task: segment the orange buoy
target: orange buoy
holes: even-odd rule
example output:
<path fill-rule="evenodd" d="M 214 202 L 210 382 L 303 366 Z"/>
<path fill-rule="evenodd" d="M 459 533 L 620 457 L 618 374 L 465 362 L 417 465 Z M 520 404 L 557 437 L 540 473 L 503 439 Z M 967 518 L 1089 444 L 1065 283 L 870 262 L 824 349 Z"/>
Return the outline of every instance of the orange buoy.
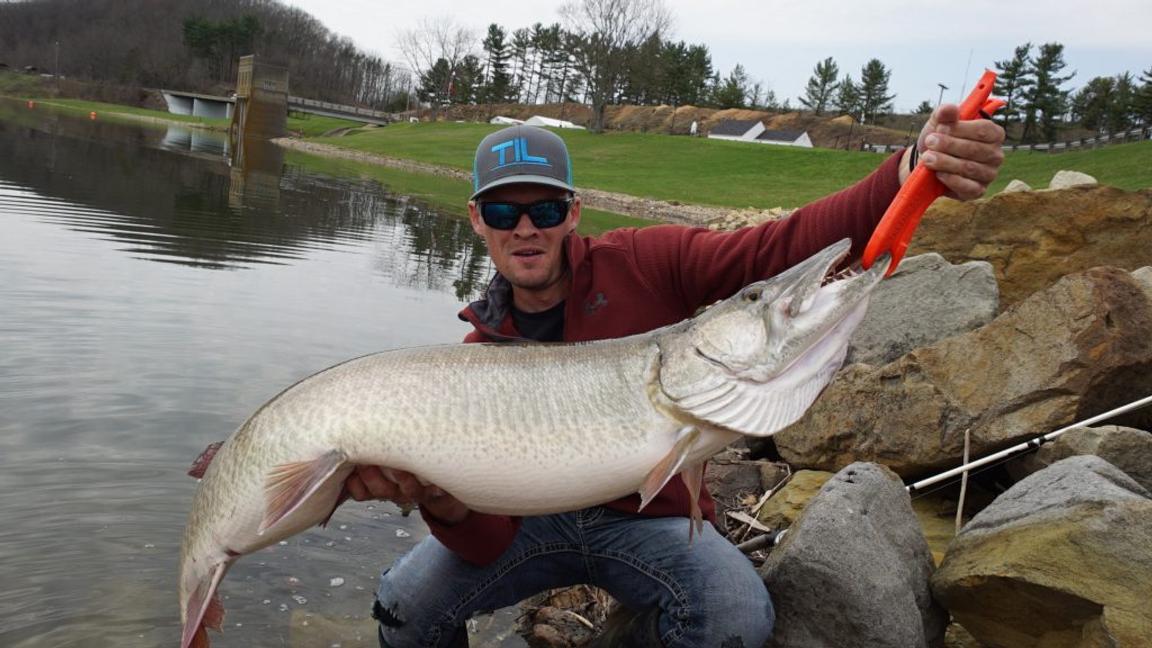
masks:
<path fill-rule="evenodd" d="M 97 116 L 96 112 L 94 111 L 93 111 L 89 113 L 90 120 L 95 120 Z"/>
<path fill-rule="evenodd" d="M 28 100 L 27 102 L 27 106 L 30 110 L 31 109 L 35 107 L 35 102 L 32 100 Z"/>

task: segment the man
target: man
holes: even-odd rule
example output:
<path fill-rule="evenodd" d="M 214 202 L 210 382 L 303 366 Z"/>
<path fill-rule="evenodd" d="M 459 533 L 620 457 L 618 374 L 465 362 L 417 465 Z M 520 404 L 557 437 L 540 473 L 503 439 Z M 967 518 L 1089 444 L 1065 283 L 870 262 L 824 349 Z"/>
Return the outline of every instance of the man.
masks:
<path fill-rule="evenodd" d="M 882 214 L 917 160 L 910 149 L 890 157 L 874 173 L 850 188 L 802 208 L 787 219 L 729 233 L 670 225 L 613 231 L 592 239 L 574 235 L 581 213 L 565 145 L 559 137 L 542 129 L 518 125 L 489 135 L 477 147 L 474 192 L 468 206 L 472 227 L 484 238 L 497 272 L 484 299 L 467 306 L 459 316 L 475 326 L 466 342 L 511 340 L 583 341 L 642 333 L 689 317 L 700 307 L 732 294 L 744 285 L 777 273 L 846 236 L 853 240 L 853 254 L 858 258 Z M 611 646 L 760 647 L 771 634 L 775 615 L 766 590 L 749 561 L 709 524 L 691 545 L 686 540 L 690 501 L 683 481 L 676 476 L 639 515 L 637 495 L 572 513 L 525 518 L 478 514 L 433 485 L 422 485 L 414 475 L 360 466 L 346 484 L 354 500 L 383 499 L 417 504 L 433 533 L 382 575 L 374 610 L 382 647 L 467 646 L 464 621 L 476 612 L 508 606 L 545 589 L 587 583 L 603 587 L 635 614 L 597 645 Z M 956 105 L 940 107 L 919 136 L 919 163 L 933 169 L 955 197 L 969 199 L 982 195 L 1002 162 L 1003 131 L 991 121 L 958 122 Z M 698 502 L 706 518 L 715 521 L 715 506 L 705 488 Z"/>

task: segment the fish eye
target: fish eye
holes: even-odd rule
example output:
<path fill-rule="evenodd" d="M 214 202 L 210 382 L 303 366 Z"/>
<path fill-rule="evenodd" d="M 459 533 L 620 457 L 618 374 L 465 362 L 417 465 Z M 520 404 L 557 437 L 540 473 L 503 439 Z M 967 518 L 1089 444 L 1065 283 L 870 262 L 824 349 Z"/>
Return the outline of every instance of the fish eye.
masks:
<path fill-rule="evenodd" d="M 761 289 L 748 289 L 744 294 L 744 299 L 747 301 L 754 302 L 758 301 L 761 296 Z"/>

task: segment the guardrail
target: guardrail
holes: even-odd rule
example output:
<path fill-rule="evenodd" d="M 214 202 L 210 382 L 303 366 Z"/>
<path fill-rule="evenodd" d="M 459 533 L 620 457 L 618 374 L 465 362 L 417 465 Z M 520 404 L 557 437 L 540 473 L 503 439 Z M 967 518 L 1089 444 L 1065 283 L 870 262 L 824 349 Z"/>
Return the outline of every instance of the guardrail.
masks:
<path fill-rule="evenodd" d="M 300 97 L 289 96 L 288 101 L 289 108 L 296 107 L 303 107 L 326 110 L 345 114 L 362 116 L 380 120 L 395 121 L 395 115 L 390 113 L 352 106 L 337 104 L 330 102 L 308 99 Z"/>
<path fill-rule="evenodd" d="M 1005 151 L 1032 151 L 1050 153 L 1057 153 L 1070 151 L 1091 149 L 1107 145 L 1152 139 L 1152 125 L 1119 133 L 1106 133 L 1092 137 L 1066 141 L 1031 144 L 1012 144 L 1001 147 Z M 902 149 L 905 145 L 883 144 L 866 144 L 861 149 L 877 153 L 890 153 Z"/>

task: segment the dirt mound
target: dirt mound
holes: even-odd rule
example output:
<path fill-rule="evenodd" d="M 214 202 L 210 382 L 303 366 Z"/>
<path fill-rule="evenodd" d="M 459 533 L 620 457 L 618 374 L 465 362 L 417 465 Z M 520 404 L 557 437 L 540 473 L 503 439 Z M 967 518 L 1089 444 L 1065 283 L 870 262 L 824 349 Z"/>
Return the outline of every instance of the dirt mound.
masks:
<path fill-rule="evenodd" d="M 781 113 L 746 109 L 724 109 L 704 108 L 688 105 L 675 107 L 667 105 L 651 106 L 617 105 L 605 108 L 606 129 L 612 131 L 635 132 L 659 132 L 671 134 L 688 135 L 693 122 L 697 123 L 699 133 L 702 137 L 723 120 L 760 121 L 768 130 L 794 130 L 807 131 L 814 146 L 825 148 L 860 148 L 863 143 L 875 144 L 906 145 L 917 135 L 925 118 L 911 119 L 907 116 L 894 116 L 877 124 L 861 125 L 848 115 L 838 116 L 827 114 L 819 116 L 797 111 Z M 426 109 L 417 113 L 422 120 L 472 121 L 483 122 L 499 115 L 524 120 L 536 115 L 571 121 L 578 125 L 588 127 L 592 121 L 592 111 L 588 105 L 569 102 L 565 103 L 531 105 L 517 104 L 502 104 L 457 106 L 436 110 Z"/>

